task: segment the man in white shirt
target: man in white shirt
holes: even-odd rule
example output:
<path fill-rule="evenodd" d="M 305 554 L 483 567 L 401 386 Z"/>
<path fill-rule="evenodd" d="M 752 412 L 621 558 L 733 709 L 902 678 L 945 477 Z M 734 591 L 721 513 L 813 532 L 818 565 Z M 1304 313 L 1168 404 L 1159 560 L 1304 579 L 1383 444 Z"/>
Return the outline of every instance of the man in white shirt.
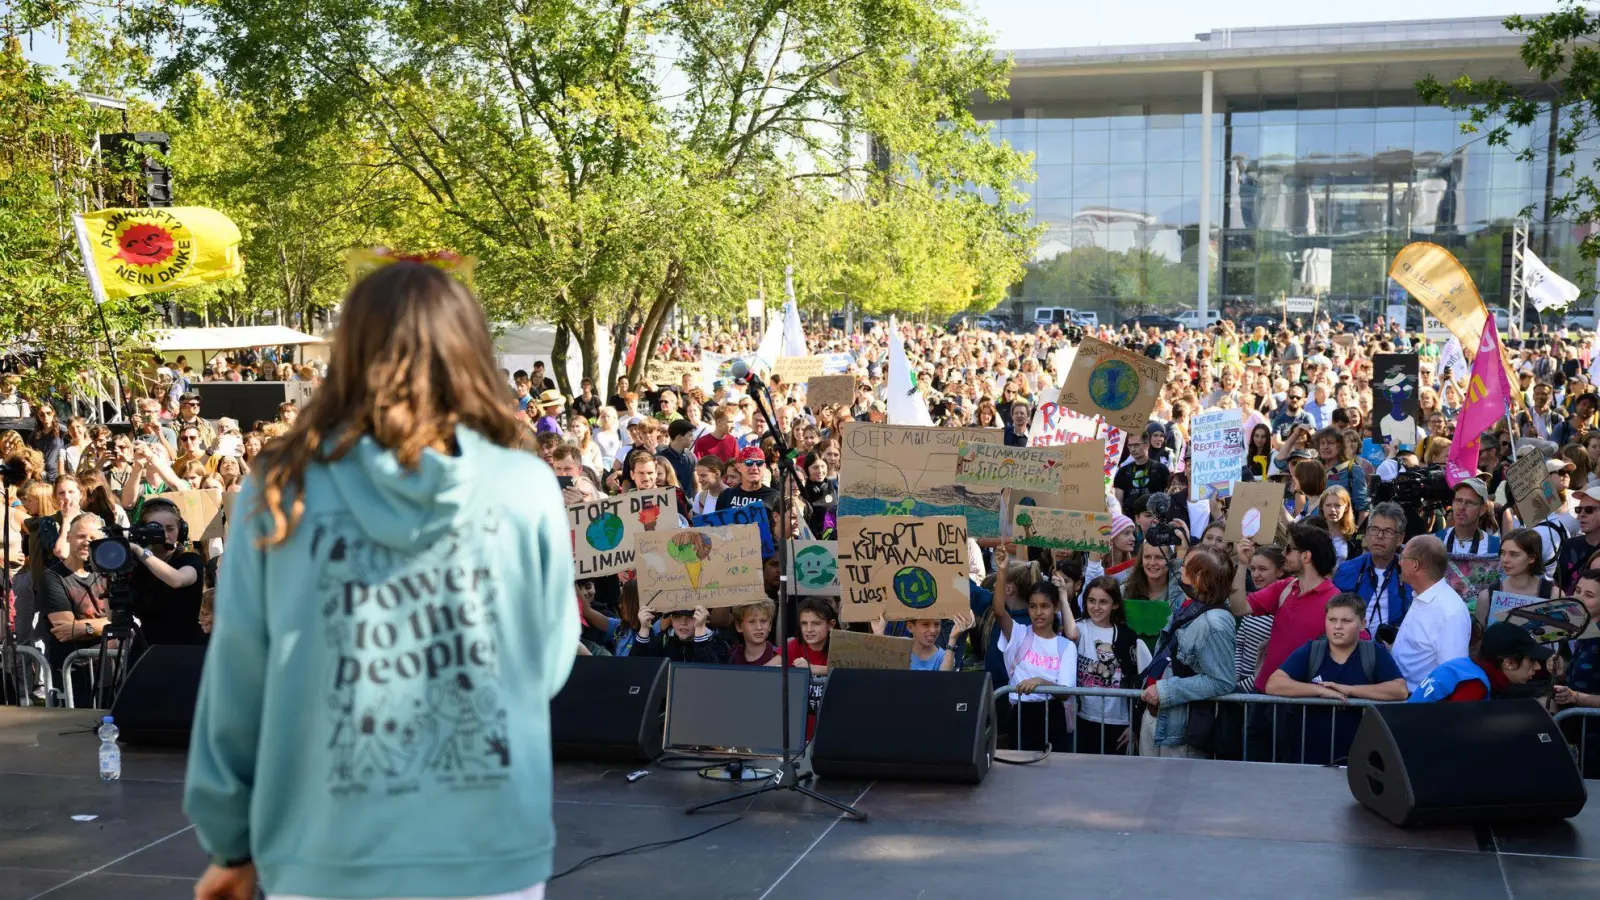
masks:
<path fill-rule="evenodd" d="M 1471 630 L 1471 615 L 1461 597 L 1443 580 L 1448 559 L 1443 543 L 1437 537 L 1422 535 L 1409 540 L 1402 551 L 1400 563 L 1402 581 L 1414 591 L 1414 598 L 1399 629 L 1391 652 L 1406 681 L 1408 690 L 1415 691 L 1422 681 L 1443 662 L 1467 656 Z"/>

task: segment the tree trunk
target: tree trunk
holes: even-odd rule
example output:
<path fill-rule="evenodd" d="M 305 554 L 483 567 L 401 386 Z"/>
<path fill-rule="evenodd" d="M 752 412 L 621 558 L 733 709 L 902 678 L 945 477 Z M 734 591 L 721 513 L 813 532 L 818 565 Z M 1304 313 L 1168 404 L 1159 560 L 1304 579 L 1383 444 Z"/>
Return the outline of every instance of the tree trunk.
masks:
<path fill-rule="evenodd" d="M 632 289 L 628 307 L 620 319 L 611 326 L 612 342 L 612 354 L 607 379 L 604 385 L 598 386 L 597 392 L 603 397 L 609 396 L 614 389 L 626 354 L 627 342 L 626 338 L 630 331 L 630 325 L 636 313 L 642 289 L 640 285 L 636 284 Z"/>
<path fill-rule="evenodd" d="M 675 303 L 683 288 L 685 276 L 681 263 L 675 260 L 669 263 L 666 275 L 638 334 L 638 350 L 629 369 L 630 384 L 636 385 L 647 371 L 655 342 L 668 313 Z"/>
<path fill-rule="evenodd" d="M 599 391 L 598 368 L 597 323 L 592 306 L 583 314 L 580 344 L 580 352 L 582 356 L 582 377 L 596 385 Z"/>
<path fill-rule="evenodd" d="M 571 388 L 567 370 L 567 347 L 570 331 L 565 321 L 557 324 L 550 356 L 552 373 L 558 389 L 564 396 L 570 397 L 574 395 Z M 539 386 L 535 386 L 536 392 Z"/>

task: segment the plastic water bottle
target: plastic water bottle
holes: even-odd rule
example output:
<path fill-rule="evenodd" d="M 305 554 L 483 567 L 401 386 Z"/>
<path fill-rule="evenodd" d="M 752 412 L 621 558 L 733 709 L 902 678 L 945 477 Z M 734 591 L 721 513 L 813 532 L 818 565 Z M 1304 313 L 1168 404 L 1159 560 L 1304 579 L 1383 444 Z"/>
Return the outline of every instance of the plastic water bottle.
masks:
<path fill-rule="evenodd" d="M 99 771 L 102 781 L 120 780 L 121 768 L 121 753 L 116 741 L 119 735 L 119 731 L 111 716 L 104 716 L 97 733 L 101 740 L 99 752 Z"/>

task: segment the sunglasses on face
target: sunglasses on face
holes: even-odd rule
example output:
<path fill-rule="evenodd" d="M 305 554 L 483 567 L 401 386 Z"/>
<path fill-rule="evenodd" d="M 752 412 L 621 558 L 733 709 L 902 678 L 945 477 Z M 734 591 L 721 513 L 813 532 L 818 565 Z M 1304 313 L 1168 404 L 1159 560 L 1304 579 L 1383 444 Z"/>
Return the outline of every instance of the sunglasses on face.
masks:
<path fill-rule="evenodd" d="M 1580 506 L 1575 508 L 1576 513 L 1580 515 L 1590 515 L 1600 511 L 1600 506 Z"/>
<path fill-rule="evenodd" d="M 743 465 L 750 468 L 758 468 L 764 466 L 766 462 L 759 460 L 743 460 Z"/>

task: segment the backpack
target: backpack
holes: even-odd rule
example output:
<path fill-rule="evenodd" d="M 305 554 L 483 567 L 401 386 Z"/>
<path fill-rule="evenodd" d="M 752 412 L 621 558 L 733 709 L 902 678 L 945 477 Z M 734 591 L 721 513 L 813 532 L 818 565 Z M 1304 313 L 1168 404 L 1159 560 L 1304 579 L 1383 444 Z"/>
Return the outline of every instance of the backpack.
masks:
<path fill-rule="evenodd" d="M 1371 640 L 1359 640 L 1356 647 L 1362 670 L 1369 684 L 1374 684 L 1376 669 L 1376 644 Z M 1326 638 L 1319 638 L 1310 642 L 1310 648 L 1306 681 L 1313 679 L 1328 656 L 1329 644 Z"/>

